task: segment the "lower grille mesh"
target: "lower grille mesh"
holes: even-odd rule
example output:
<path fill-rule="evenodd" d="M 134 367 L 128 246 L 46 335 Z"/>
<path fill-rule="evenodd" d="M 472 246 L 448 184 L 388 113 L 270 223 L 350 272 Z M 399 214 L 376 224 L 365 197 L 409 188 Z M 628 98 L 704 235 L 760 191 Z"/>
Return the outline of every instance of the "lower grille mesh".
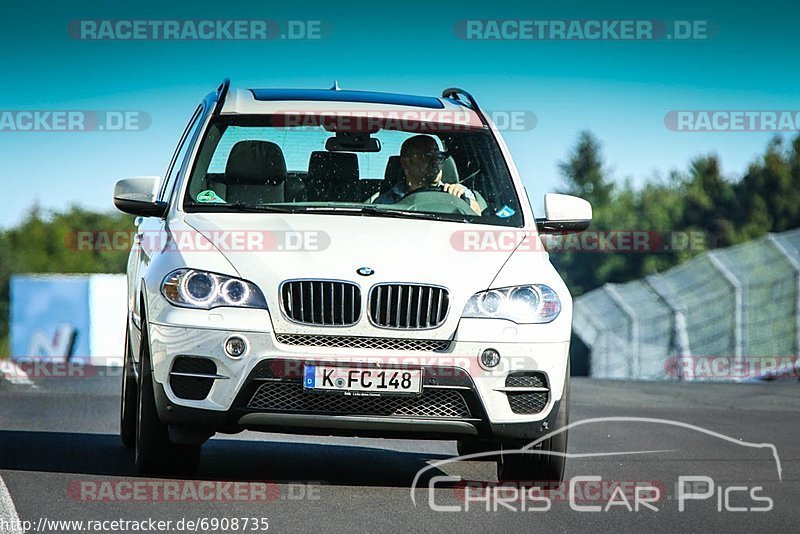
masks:
<path fill-rule="evenodd" d="M 273 411 L 349 415 L 437 418 L 452 419 L 471 418 L 471 413 L 461 393 L 451 389 L 425 389 L 419 397 L 385 396 L 376 397 L 323 394 L 305 392 L 302 384 L 294 382 L 266 382 L 259 387 L 247 406 L 253 409 Z"/>
<path fill-rule="evenodd" d="M 507 392 L 508 401 L 512 412 L 519 414 L 537 414 L 544 410 L 549 400 L 549 391 L 542 391 L 540 392 L 521 392 L 519 393 Z M 546 377 L 540 373 L 514 373 L 507 376 L 505 384 L 508 387 L 535 387 L 546 388 L 547 384 Z"/>
<path fill-rule="evenodd" d="M 314 335 L 296 334 L 276 334 L 277 341 L 284 344 L 298 346 L 305 346 L 366 349 L 387 350 L 430 351 L 438 352 L 447 350 L 450 345 L 450 340 L 430 340 L 395 338 Z"/>
<path fill-rule="evenodd" d="M 513 373 L 507 376 L 505 384 L 506 387 L 547 387 L 545 377 L 539 373 L 519 373 Z"/>
<path fill-rule="evenodd" d="M 214 378 L 206 378 L 187 376 L 173 375 L 171 374 L 169 382 L 171 388 L 176 397 L 188 400 L 201 400 L 207 397 L 214 383 Z M 215 375 L 217 371 L 216 364 L 211 360 L 203 358 L 177 357 L 174 362 L 171 373 L 187 373 L 206 375 Z"/>
<path fill-rule="evenodd" d="M 173 363 L 172 372 L 193 373 L 197 374 L 216 375 L 217 369 L 215 362 L 206 358 L 184 357 L 177 357 Z"/>
<path fill-rule="evenodd" d="M 534 414 L 539 413 L 544 409 L 547 404 L 548 396 L 547 392 L 536 392 L 534 393 L 507 393 L 509 402 L 512 412 L 519 414 Z"/>

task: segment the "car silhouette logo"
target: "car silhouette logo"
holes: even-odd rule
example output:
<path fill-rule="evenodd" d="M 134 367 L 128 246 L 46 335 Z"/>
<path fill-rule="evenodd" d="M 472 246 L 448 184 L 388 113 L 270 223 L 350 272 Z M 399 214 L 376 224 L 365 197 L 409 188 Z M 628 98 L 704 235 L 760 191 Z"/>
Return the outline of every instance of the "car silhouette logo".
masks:
<path fill-rule="evenodd" d="M 369 276 L 373 274 L 374 274 L 374 270 L 368 267 L 362 267 L 356 270 L 359 275 L 365 276 Z"/>

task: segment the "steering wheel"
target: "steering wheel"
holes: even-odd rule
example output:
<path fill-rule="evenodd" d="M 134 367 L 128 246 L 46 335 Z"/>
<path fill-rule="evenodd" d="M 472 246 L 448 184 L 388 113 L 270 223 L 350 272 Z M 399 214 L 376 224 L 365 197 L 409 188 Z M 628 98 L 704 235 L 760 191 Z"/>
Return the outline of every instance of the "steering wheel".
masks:
<path fill-rule="evenodd" d="M 395 204 L 409 211 L 416 211 L 438 213 L 445 213 L 467 215 L 475 215 L 475 213 L 471 208 L 468 200 L 457 197 L 445 191 L 440 187 L 425 187 L 414 191 L 408 194 Z"/>

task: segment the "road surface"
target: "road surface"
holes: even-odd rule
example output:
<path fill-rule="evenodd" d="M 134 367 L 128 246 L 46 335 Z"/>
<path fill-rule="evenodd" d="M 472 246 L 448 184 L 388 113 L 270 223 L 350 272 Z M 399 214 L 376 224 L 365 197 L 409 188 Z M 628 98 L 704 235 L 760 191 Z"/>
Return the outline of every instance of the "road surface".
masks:
<path fill-rule="evenodd" d="M 39 532 L 135 531 L 131 525 L 112 521 L 136 521 L 141 532 L 153 527 L 162 532 L 258 531 L 268 525 L 270 532 L 418 532 L 645 531 L 649 532 L 719 530 L 738 532 L 797 530 L 800 518 L 800 385 L 796 381 L 753 384 L 695 384 L 573 380 L 572 398 L 569 455 L 565 490 L 545 492 L 494 488 L 495 466 L 486 462 L 446 462 L 457 454 L 454 442 L 301 437 L 251 433 L 216 437 L 204 446 L 200 472 L 191 482 L 139 477 L 133 467 L 133 454 L 122 446 L 117 435 L 119 372 L 102 370 L 90 377 L 34 378 L 30 381 L 0 379 L 0 532 L 21 532 L 22 525 Z M 451 482 L 445 476 L 458 476 L 467 482 Z M 683 479 L 684 495 L 676 484 Z"/>

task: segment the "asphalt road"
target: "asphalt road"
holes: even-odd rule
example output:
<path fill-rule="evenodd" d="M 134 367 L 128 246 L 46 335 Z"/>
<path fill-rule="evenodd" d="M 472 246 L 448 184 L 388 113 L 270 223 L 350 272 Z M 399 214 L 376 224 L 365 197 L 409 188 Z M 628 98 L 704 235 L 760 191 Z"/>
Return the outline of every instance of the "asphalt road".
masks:
<path fill-rule="evenodd" d="M 454 442 L 299 437 L 250 433 L 216 437 L 204 446 L 200 474 L 191 482 L 139 478 L 134 470 L 132 453 L 122 447 L 117 436 L 118 376 L 97 376 L 89 378 L 40 378 L 29 384 L 0 380 L 0 532 L 16 533 L 14 519 L 30 522 L 31 532 L 82 532 L 94 527 L 126 532 L 123 526 L 109 520 L 154 521 L 140 525 L 167 533 L 194 531 L 185 521 L 209 520 L 196 531 L 245 531 L 268 522 L 269 532 L 414 532 L 649 531 L 797 531 L 800 516 L 800 385 L 796 381 L 753 384 L 688 384 L 573 380 L 572 423 L 567 474 L 576 493 L 571 502 L 566 491 L 538 493 L 508 489 L 497 493 L 486 483 L 495 480 L 494 464 L 484 462 L 448 462 L 429 468 L 456 455 Z M 708 494 L 706 499 L 681 498 L 676 485 L 680 477 L 708 477 L 713 484 L 684 484 L 685 493 Z M 459 475 L 470 487 L 438 477 Z M 600 476 L 600 482 L 580 482 L 582 476 Z M 52 521 L 84 521 L 83 525 L 56 524 Z M 416 474 L 425 467 L 416 488 L 412 489 Z M 769 446 L 756 447 L 750 444 L 773 444 L 779 463 Z M 596 506 L 599 510 L 575 510 L 581 506 Z M 589 421 L 610 416 L 623 419 Z M 224 519 L 240 518 L 238 526 Z M 635 486 L 640 487 L 638 511 Z M 673 421 L 632 420 L 628 417 Z M 173 521 L 159 528 L 156 521 Z"/>

